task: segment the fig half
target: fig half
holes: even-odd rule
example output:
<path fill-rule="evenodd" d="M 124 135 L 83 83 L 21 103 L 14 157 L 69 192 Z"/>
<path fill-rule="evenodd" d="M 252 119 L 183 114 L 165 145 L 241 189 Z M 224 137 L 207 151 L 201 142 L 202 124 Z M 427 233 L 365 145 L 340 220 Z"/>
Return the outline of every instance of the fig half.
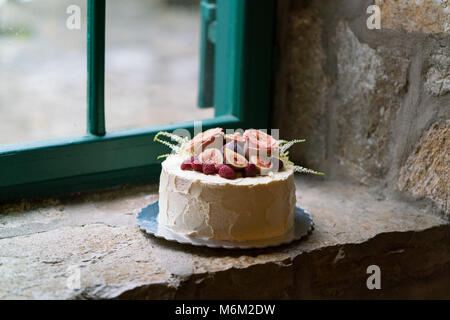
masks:
<path fill-rule="evenodd" d="M 223 128 L 214 128 L 198 134 L 191 140 L 189 142 L 185 150 L 192 154 L 196 155 L 200 153 L 213 143 L 218 140 L 222 143 L 221 137 L 223 140 Z"/>
<path fill-rule="evenodd" d="M 238 153 L 240 155 L 245 156 L 245 153 L 243 147 L 242 147 L 237 143 L 233 141 L 232 141 L 230 142 L 229 142 L 223 146 L 223 150 L 228 149 Z"/>
<path fill-rule="evenodd" d="M 199 154 L 198 159 L 201 163 L 204 163 L 213 164 L 216 166 L 222 164 L 223 164 L 223 157 L 222 153 L 219 149 L 215 148 L 209 148 Z"/>
<path fill-rule="evenodd" d="M 257 170 L 260 174 L 265 175 L 272 171 L 274 171 L 274 165 L 272 159 L 270 158 L 261 157 L 257 155 L 251 155 L 250 158 L 250 163 L 252 163 L 256 166 Z"/>
<path fill-rule="evenodd" d="M 233 141 L 240 144 L 243 144 L 247 141 L 246 140 L 240 133 L 241 132 L 237 132 L 233 134 L 225 134 L 225 136 L 224 137 L 227 142 L 232 141 Z"/>
<path fill-rule="evenodd" d="M 224 153 L 225 163 L 231 166 L 233 169 L 238 170 L 244 169 L 248 162 L 246 158 L 238 153 L 233 151 L 233 150 L 226 148 L 224 148 Z"/>
<path fill-rule="evenodd" d="M 245 146 L 247 156 L 254 154 L 261 154 L 269 156 L 274 153 L 273 151 L 279 148 L 279 141 L 275 139 L 270 135 L 262 131 L 254 129 L 246 130 L 245 131 L 243 136 L 246 140 L 246 148 Z"/>

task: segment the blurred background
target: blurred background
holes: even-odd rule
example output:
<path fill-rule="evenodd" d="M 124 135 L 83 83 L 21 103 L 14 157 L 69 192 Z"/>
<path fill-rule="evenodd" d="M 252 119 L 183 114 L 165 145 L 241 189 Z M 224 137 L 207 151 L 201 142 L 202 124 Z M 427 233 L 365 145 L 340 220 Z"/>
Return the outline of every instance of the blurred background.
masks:
<path fill-rule="evenodd" d="M 86 0 L 0 0 L 0 144 L 38 140 L 86 133 L 86 115 Z M 106 25 L 105 107 L 107 131 L 213 117 L 214 109 L 200 109 L 196 107 L 199 57 L 200 13 L 198 0 L 107 0 Z M 71 4 L 81 7 L 81 29 L 72 31 L 66 27 L 66 21 L 70 15 L 66 11 Z"/>

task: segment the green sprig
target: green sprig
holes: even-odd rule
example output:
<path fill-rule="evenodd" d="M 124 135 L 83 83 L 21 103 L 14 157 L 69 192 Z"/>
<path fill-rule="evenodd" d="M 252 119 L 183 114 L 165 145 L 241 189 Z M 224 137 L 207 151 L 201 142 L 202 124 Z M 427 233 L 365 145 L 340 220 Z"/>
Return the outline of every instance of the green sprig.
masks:
<path fill-rule="evenodd" d="M 155 141 L 163 144 L 170 148 L 172 150 L 172 154 L 181 154 L 183 151 L 184 147 L 187 143 L 189 141 L 188 138 L 183 138 L 174 134 L 162 131 L 160 131 L 155 135 L 154 140 Z M 160 136 L 163 136 L 171 138 L 171 140 L 178 142 L 175 144 L 165 140 L 160 139 Z M 171 154 L 165 154 L 158 156 L 157 159 L 164 158 L 170 156 Z"/>
<path fill-rule="evenodd" d="M 285 143 L 279 144 L 281 145 L 280 152 L 283 153 L 284 153 L 291 147 L 295 144 L 297 143 L 301 143 L 307 141 L 304 139 L 295 139 L 293 140 L 284 142 L 286 141 L 281 141 Z"/>
<path fill-rule="evenodd" d="M 280 147 L 279 158 L 287 165 L 291 167 L 295 171 L 293 172 L 303 173 L 307 173 L 319 175 L 324 175 L 324 173 L 320 172 L 300 166 L 295 164 L 291 161 L 289 159 L 289 153 L 288 149 L 292 147 L 293 145 L 297 143 L 301 143 L 307 141 L 304 139 L 293 139 L 295 140 L 288 141 L 284 140 L 280 140 Z"/>
<path fill-rule="evenodd" d="M 303 173 L 308 173 L 312 174 L 321 175 L 321 176 L 325 175 L 324 173 L 312 170 L 312 169 L 305 168 L 301 166 L 295 165 L 292 166 L 294 172 Z"/>

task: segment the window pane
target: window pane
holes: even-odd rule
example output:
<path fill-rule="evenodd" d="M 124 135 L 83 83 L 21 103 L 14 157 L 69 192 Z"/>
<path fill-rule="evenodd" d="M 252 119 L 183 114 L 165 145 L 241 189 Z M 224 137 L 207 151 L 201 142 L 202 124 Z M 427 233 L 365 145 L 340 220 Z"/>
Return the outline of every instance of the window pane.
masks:
<path fill-rule="evenodd" d="M 198 80 L 200 24 L 199 0 L 108 0 L 106 14 L 106 77 L 105 100 L 107 130 L 122 129 L 191 120 L 210 118 L 214 113 L 213 108 L 201 109 L 196 107 Z"/>
<path fill-rule="evenodd" d="M 7 0 L 0 0 L 0 144 L 44 139 L 85 133 L 86 112 L 86 0 Z M 70 14 L 66 12 L 70 5 L 76 6 Z M 76 9 L 80 8 L 80 20 Z M 80 21 L 80 29 L 77 28 L 77 21 Z M 68 19 L 72 30 L 67 26 Z"/>

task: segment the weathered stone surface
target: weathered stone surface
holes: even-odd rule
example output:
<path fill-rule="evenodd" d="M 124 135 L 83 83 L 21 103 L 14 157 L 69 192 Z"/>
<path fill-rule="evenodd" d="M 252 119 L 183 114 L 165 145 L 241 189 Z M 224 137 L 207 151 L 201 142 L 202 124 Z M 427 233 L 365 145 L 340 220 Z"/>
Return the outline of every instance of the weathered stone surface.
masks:
<path fill-rule="evenodd" d="M 108 225 L 117 226 L 126 226 L 135 225 L 135 216 L 143 206 L 149 203 L 157 200 L 158 185 L 150 185 L 143 187 L 132 187 L 126 188 L 121 191 L 110 191 L 92 194 L 82 197 L 75 201 L 70 197 L 55 199 L 45 199 L 35 202 L 23 201 L 17 204 L 9 205 L 0 205 L 0 239 L 4 237 L 9 237 L 47 231 L 66 226 L 81 226 L 99 222 L 104 223 L 106 220 Z M 120 194 L 120 199 L 116 199 L 119 192 Z M 76 215 L 72 215 L 71 212 L 76 212 Z"/>
<path fill-rule="evenodd" d="M 447 52 L 442 51 L 442 53 L 434 54 L 431 58 L 429 64 L 431 64 L 426 73 L 426 77 L 424 85 L 425 89 L 433 96 L 442 96 L 448 94 L 450 91 L 450 40 L 449 38 Z"/>
<path fill-rule="evenodd" d="M 416 197 L 426 197 L 431 199 L 436 202 L 441 209 L 446 213 L 450 212 L 449 198 L 450 192 L 450 183 L 449 179 L 450 169 L 450 120 L 433 124 L 420 140 L 406 161 L 400 172 L 397 186 L 401 191 L 405 191 Z"/>
<path fill-rule="evenodd" d="M 407 87 L 407 79 L 410 61 L 403 57 L 394 50 L 381 47 L 374 49 L 359 41 L 345 22 L 340 22 L 337 27 L 335 43 L 337 50 L 337 67 L 336 94 L 338 98 L 336 104 L 335 119 L 337 126 L 336 154 L 342 165 L 347 168 L 349 174 L 366 184 L 371 183 L 383 177 L 389 165 L 387 156 L 391 125 L 393 119 L 401 103 Z"/>
<path fill-rule="evenodd" d="M 52 231 L 6 239 L 1 249 L 1 285 L 4 289 L 1 298 L 59 298 L 63 299 L 75 297 L 81 295 L 88 297 L 95 296 L 99 298 L 113 298 L 130 286 L 134 287 L 142 283 L 159 283 L 169 278 L 167 271 L 162 269 L 153 256 L 146 254 L 149 245 L 140 236 L 135 228 L 117 227 L 111 227 L 99 224 L 94 224 L 81 227 L 64 227 Z M 80 268 L 80 286 L 87 289 L 81 291 L 68 289 L 68 278 L 75 273 L 73 268 Z"/>
<path fill-rule="evenodd" d="M 317 168 L 326 155 L 326 135 L 325 108 L 327 96 L 328 80 L 323 69 L 326 58 L 326 54 L 322 45 L 323 22 L 315 8 L 307 8 L 302 10 L 297 10 L 290 13 L 287 29 L 287 48 L 282 49 L 287 51 L 283 56 L 287 65 L 287 75 L 283 75 L 286 87 L 286 98 L 281 103 L 274 114 L 273 126 L 280 129 L 280 136 L 287 140 L 304 138 L 308 141 L 300 146 L 293 147 L 290 152 L 293 161 Z"/>
<path fill-rule="evenodd" d="M 108 299 L 114 298 L 254 298 L 431 297 L 448 297 L 445 284 L 450 274 L 450 229 L 446 221 L 439 217 L 430 215 L 404 202 L 380 200 L 366 188 L 356 185 L 322 181 L 300 176 L 296 178 L 298 204 L 310 211 L 315 222 L 315 231 L 305 240 L 281 247 L 261 250 L 219 250 L 181 245 L 147 236 L 137 228 L 134 218 L 131 224 L 128 213 L 135 212 L 157 197 L 155 187 L 132 188 L 133 192 L 120 190 L 99 195 L 62 200 L 55 208 L 64 203 L 64 215 L 53 216 L 54 221 L 46 220 L 53 209 L 47 205 L 45 211 L 33 204 L 28 221 L 25 211 L 20 215 L 20 206 L 9 208 L 0 229 L 0 299 L 11 298 L 68 298 Z M 383 274 L 382 290 L 378 292 L 369 291 L 365 286 L 366 267 L 371 264 L 380 264 Z M 80 289 L 68 289 L 69 279 L 75 274 L 74 270 L 80 270 Z M 92 215 L 87 223 L 86 212 L 90 210 Z M 41 218 L 45 223 L 37 225 Z"/>
<path fill-rule="evenodd" d="M 381 29 L 404 30 L 410 32 L 437 33 L 450 33 L 450 3 L 446 0 L 375 0 L 375 4 L 379 6 L 381 11 Z"/>

